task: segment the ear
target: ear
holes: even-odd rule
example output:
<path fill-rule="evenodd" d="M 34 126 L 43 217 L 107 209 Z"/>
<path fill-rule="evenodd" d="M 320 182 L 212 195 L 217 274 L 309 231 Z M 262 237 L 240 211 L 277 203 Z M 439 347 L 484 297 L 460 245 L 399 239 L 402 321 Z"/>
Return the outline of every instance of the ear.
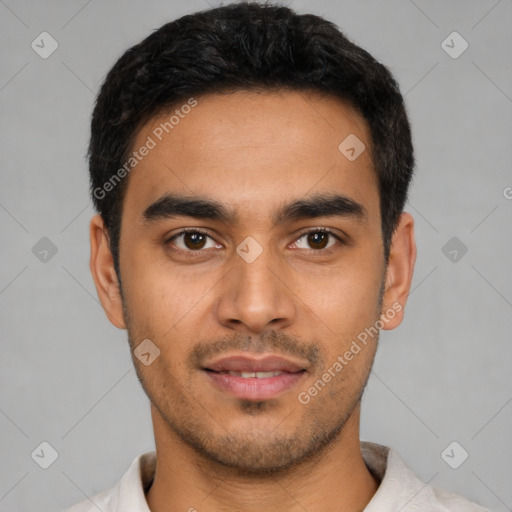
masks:
<path fill-rule="evenodd" d="M 98 296 L 108 318 L 113 325 L 121 329 L 126 328 L 123 312 L 123 307 L 118 279 L 115 271 L 113 259 L 109 244 L 108 233 L 101 215 L 95 215 L 92 219 L 90 225 L 90 242 L 91 246 L 90 263 L 90 269 L 96 288 Z"/>
<path fill-rule="evenodd" d="M 381 318 L 383 325 L 383 329 L 388 330 L 396 328 L 403 320 L 405 306 L 410 290 L 416 258 L 416 245 L 414 237 L 414 219 L 410 214 L 403 212 L 400 217 L 398 224 L 393 234 L 390 249 L 389 259 L 385 282 L 385 287 L 382 304 Z"/>

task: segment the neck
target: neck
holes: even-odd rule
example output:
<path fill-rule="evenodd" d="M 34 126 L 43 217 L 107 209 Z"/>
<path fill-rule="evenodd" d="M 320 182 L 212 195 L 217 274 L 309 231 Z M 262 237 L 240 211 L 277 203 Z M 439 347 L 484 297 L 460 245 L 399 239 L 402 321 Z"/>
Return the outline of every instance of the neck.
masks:
<path fill-rule="evenodd" d="M 344 427 L 338 438 L 319 455 L 285 472 L 269 476 L 241 476 L 231 469 L 206 460 L 194 450 L 176 437 L 153 406 L 152 412 L 157 454 L 157 466 L 154 481 L 146 497 L 151 512 L 207 512 L 228 511 L 261 512 L 271 510 L 275 512 L 318 512 L 327 510 L 360 511 L 364 509 L 378 488 L 378 483 L 367 469 L 361 454 L 359 436 L 359 422 L 360 410 L 358 406 Z"/>

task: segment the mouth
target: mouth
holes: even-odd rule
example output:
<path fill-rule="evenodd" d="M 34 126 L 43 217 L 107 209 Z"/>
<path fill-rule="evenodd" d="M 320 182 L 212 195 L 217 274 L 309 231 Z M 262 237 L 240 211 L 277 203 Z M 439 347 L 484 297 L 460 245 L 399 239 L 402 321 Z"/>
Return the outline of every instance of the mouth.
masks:
<path fill-rule="evenodd" d="M 259 357 L 244 355 L 234 355 L 213 361 L 202 368 L 212 385 L 218 390 L 240 399 L 259 401 L 275 398 L 294 387 L 305 378 L 307 371 L 307 365 L 300 361 L 296 361 L 278 356 L 272 355 L 264 355 Z"/>
<path fill-rule="evenodd" d="M 259 378 L 257 379 L 265 378 L 269 378 L 277 376 L 285 373 L 281 371 L 260 371 L 256 372 L 238 371 L 223 371 L 221 372 L 215 372 L 217 373 L 230 375 L 245 378 Z"/>

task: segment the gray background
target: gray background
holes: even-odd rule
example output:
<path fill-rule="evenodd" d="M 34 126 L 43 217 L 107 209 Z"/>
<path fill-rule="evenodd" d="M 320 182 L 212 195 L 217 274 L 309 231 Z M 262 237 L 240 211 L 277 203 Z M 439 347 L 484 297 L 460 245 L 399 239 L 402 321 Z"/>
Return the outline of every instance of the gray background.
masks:
<path fill-rule="evenodd" d="M 415 216 L 419 255 L 405 322 L 395 331 L 383 332 L 376 363 L 363 403 L 362 438 L 393 446 L 424 482 L 461 493 L 497 511 L 512 510 L 511 462 L 512 386 L 510 377 L 512 310 L 512 242 L 510 224 L 512 209 L 512 135 L 512 0 L 448 1 L 351 1 L 295 0 L 289 4 L 298 11 L 324 15 L 391 69 L 402 87 L 412 124 L 417 160 L 417 173 L 407 209 Z M 92 104 L 102 78 L 122 52 L 165 22 L 184 14 L 209 7 L 205 1 L 46 1 L 0 0 L 1 77 L 0 86 L 1 185 L 0 190 L 1 258 L 0 273 L 1 356 L 0 361 L 0 511 L 48 511 L 62 509 L 115 484 L 137 454 L 153 448 L 149 406 L 135 376 L 124 332 L 110 326 L 98 302 L 88 268 L 88 221 L 92 214 L 85 157 Z M 42 59 L 30 46 L 42 31 L 48 31 L 60 46 L 48 59 Z M 455 60 L 446 53 L 440 43 L 455 30 L 469 43 L 469 48 Z M 45 471 L 30 456 L 43 440 L 49 442 L 60 455 Z M 450 468 L 440 454 L 454 440 L 470 454 L 458 469 Z M 55 255 L 39 253 L 31 249 L 43 237 L 48 237 L 59 250 Z M 450 452 L 452 464 L 461 458 L 461 447 Z M 442 249 L 453 236 L 457 245 Z M 460 41 L 448 44 L 461 49 Z"/>

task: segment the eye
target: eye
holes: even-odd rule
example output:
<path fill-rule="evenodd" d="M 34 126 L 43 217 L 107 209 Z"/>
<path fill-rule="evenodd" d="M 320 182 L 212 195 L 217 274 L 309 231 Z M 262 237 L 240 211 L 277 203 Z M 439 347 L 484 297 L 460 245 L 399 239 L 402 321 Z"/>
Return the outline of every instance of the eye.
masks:
<path fill-rule="evenodd" d="M 341 239 L 329 230 L 325 229 L 316 229 L 303 234 L 294 244 L 299 249 L 325 250 L 333 246 L 337 241 L 342 242 Z"/>
<path fill-rule="evenodd" d="M 218 244 L 206 233 L 196 230 L 185 230 L 176 234 L 169 239 L 168 242 L 173 244 L 179 249 L 183 251 L 198 251 L 204 249 L 223 247 Z"/>

